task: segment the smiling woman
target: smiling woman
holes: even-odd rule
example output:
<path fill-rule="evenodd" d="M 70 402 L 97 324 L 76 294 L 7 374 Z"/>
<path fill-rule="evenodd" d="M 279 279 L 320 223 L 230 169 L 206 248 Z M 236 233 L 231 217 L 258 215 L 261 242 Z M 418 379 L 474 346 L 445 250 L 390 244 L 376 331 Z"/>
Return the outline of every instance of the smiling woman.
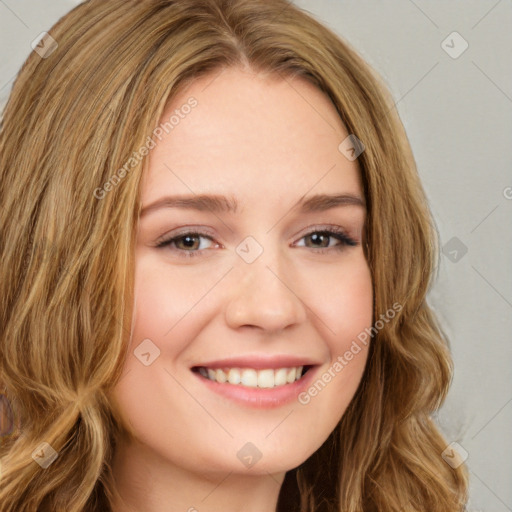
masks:
<path fill-rule="evenodd" d="M 20 72 L 5 111 L 0 136 L 0 374 L 5 434 L 1 449 L 0 512 L 126 512 L 230 511 L 263 512 L 440 512 L 464 510 L 467 483 L 464 464 L 454 469 L 441 458 L 446 444 L 430 418 L 445 397 L 451 377 L 451 361 L 445 339 L 426 301 L 437 254 L 436 233 L 403 128 L 390 98 L 377 77 L 349 46 L 307 14 L 284 0 L 88 0 L 59 21 L 49 33 L 58 44 L 49 55 L 32 54 Z"/>

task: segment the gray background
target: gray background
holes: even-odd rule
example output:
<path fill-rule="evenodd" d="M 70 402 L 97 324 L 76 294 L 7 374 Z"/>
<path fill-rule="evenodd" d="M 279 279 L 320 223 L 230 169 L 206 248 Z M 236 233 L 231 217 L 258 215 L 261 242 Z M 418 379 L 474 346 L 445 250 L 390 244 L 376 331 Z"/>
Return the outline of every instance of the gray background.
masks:
<path fill-rule="evenodd" d="M 471 478 L 471 499 L 468 509 L 472 511 L 500 512 L 512 511 L 512 428 L 512 232 L 510 224 L 512 205 L 512 6 L 511 0 L 461 1 L 296 0 L 296 4 L 306 9 L 353 45 L 382 76 L 392 92 L 409 137 L 444 247 L 438 279 L 428 298 L 451 341 L 456 368 L 453 384 L 447 400 L 438 417 L 438 421 L 449 442 L 455 441 L 467 451 Z M 0 107 L 5 102 L 17 71 L 31 50 L 30 42 L 79 2 L 70 0 L 0 0 Z M 459 55 L 465 44 L 469 47 Z"/>

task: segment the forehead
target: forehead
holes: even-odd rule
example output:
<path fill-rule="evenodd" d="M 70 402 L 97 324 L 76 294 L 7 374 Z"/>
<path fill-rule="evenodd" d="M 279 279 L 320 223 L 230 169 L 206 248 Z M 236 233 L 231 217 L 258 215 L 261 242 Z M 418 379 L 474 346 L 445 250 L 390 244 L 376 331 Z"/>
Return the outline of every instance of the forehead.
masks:
<path fill-rule="evenodd" d="M 273 75 L 263 75 L 250 71 L 229 68 L 202 77 L 192 82 L 169 102 L 160 120 L 162 126 L 173 117 L 172 127 L 161 134 L 161 138 L 149 155 L 149 164 L 143 180 L 143 204 L 155 200 L 163 193 L 230 193 L 247 201 L 263 196 L 267 202 L 282 200 L 283 194 L 304 195 L 310 190 L 314 192 L 336 192 L 361 193 L 359 172 L 357 162 L 348 160 L 337 147 L 349 135 L 329 97 L 303 78 L 283 78 Z"/>

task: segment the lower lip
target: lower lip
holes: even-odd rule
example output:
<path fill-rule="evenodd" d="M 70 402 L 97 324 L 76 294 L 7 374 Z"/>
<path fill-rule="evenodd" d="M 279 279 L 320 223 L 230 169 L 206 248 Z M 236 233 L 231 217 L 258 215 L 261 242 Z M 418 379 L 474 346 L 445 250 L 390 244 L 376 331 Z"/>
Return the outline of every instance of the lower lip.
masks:
<path fill-rule="evenodd" d="M 289 403 L 297 399 L 299 394 L 305 390 L 310 384 L 318 367 L 311 367 L 302 378 L 293 383 L 271 388 L 245 387 L 247 386 L 216 382 L 204 377 L 199 372 L 193 372 L 210 390 L 220 395 L 243 405 L 258 408 L 265 409 L 276 408 Z"/>

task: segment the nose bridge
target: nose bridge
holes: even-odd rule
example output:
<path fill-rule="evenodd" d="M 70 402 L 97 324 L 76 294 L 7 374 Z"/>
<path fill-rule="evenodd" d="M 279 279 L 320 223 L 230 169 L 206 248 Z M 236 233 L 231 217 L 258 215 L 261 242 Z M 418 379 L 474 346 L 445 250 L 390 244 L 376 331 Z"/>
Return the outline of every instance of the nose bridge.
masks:
<path fill-rule="evenodd" d="M 280 330 L 290 325 L 304 321 L 306 314 L 305 307 L 299 296 L 297 281 L 293 276 L 293 268 L 288 262 L 284 253 L 278 244 L 271 236 L 266 236 L 262 244 L 253 237 L 247 237 L 237 246 L 236 251 L 240 259 L 237 263 L 237 270 L 234 274 L 237 281 L 233 287 L 233 291 L 230 295 L 226 311 L 226 320 L 233 327 L 244 325 L 251 325 L 270 330 Z"/>

